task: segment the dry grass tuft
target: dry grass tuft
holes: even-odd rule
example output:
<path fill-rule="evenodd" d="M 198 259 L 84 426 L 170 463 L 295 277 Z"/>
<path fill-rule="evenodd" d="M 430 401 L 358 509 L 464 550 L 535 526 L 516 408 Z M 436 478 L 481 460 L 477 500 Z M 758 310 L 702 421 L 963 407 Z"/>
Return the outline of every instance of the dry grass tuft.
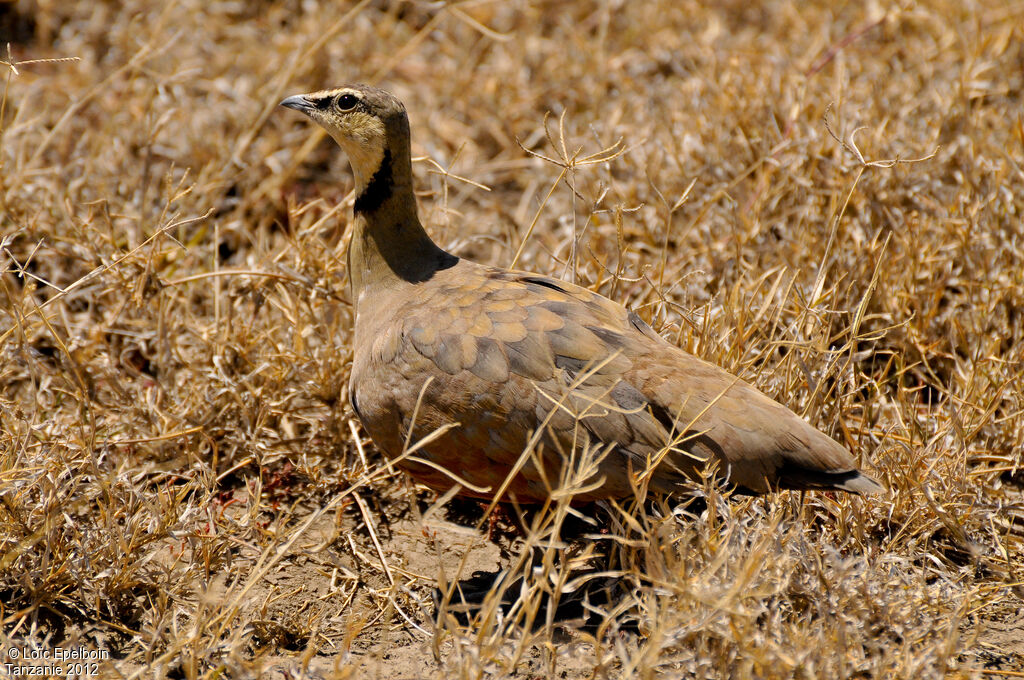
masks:
<path fill-rule="evenodd" d="M 110 677 L 456 677 L 1024 677 L 1024 465 L 1024 116 L 1024 8 L 1019 4 L 937 2 L 896 7 L 794 3 L 359 2 L 344 9 L 316 1 L 60 3 L 17 0 L 0 3 L 0 42 L 6 43 L 0 137 L 0 650 L 81 646 L 109 651 L 101 672 Z M 564 501 L 520 518 L 526 536 L 489 541 L 482 509 L 419 491 L 390 470 L 356 425 L 347 403 L 351 314 L 343 256 L 352 182 L 344 156 L 310 124 L 275 109 L 283 95 L 354 81 L 383 84 L 403 98 L 411 113 L 423 216 L 438 242 L 464 257 L 563 276 L 628 303 L 667 338 L 755 383 L 852 448 L 893 490 L 877 499 L 787 493 L 764 499 L 727 498 L 709 483 L 690 504 L 573 510 Z M 472 571 L 507 572 L 468 605 Z"/>

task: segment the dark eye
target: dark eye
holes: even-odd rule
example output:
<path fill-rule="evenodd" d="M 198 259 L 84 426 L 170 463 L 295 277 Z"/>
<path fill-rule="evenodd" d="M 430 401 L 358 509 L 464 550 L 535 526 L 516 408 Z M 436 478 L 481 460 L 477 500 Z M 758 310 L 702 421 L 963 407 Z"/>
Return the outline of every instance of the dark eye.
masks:
<path fill-rule="evenodd" d="M 338 96 L 335 101 L 336 107 L 340 110 L 345 111 L 350 110 L 355 107 L 358 102 L 358 98 L 352 94 L 345 93 Z"/>

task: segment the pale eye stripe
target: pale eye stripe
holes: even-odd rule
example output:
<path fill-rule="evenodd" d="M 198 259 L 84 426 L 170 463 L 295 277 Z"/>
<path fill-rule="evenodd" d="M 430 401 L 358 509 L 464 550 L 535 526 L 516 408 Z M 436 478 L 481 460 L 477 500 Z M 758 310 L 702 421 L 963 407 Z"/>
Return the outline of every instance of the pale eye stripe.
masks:
<path fill-rule="evenodd" d="M 359 91 L 349 88 L 340 88 L 342 89 L 330 90 L 324 90 L 316 93 L 312 96 L 332 100 L 343 94 L 350 94 L 361 100 L 362 96 Z"/>

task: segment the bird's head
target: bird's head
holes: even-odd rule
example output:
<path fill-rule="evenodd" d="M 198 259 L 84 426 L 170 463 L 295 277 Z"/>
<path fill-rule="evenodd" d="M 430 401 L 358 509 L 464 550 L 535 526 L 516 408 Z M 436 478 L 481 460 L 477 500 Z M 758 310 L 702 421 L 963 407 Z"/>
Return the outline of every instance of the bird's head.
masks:
<path fill-rule="evenodd" d="M 393 156 L 397 153 L 408 154 L 409 128 L 405 107 L 400 101 L 388 92 L 365 85 L 347 85 L 339 88 L 288 97 L 280 105 L 305 113 L 328 132 L 348 155 L 356 181 L 356 194 L 360 194 L 380 167 L 386 152 Z"/>

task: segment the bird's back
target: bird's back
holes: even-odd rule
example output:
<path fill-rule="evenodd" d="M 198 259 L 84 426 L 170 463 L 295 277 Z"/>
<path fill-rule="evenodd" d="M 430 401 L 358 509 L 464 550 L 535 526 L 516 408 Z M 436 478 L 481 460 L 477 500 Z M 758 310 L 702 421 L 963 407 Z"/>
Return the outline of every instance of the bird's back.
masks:
<path fill-rule="evenodd" d="M 438 429 L 448 428 L 403 463 L 414 475 L 435 488 L 448 488 L 458 480 L 469 483 L 463 490 L 486 497 L 502 486 L 512 469 L 519 470 L 507 491 L 521 501 L 542 501 L 562 482 L 566 460 L 590 461 L 591 468 L 577 476 L 580 500 L 628 495 L 640 479 L 657 491 L 675 492 L 713 458 L 732 484 L 755 493 L 775 488 L 839 488 L 860 492 L 873 491 L 878 485 L 857 471 L 851 456 L 843 447 L 743 381 L 667 343 L 634 313 L 596 293 L 556 279 L 477 265 L 463 260 L 416 285 L 382 293 L 369 308 L 361 306 L 357 322 L 352 392 L 357 413 L 374 441 L 392 458 Z"/>

